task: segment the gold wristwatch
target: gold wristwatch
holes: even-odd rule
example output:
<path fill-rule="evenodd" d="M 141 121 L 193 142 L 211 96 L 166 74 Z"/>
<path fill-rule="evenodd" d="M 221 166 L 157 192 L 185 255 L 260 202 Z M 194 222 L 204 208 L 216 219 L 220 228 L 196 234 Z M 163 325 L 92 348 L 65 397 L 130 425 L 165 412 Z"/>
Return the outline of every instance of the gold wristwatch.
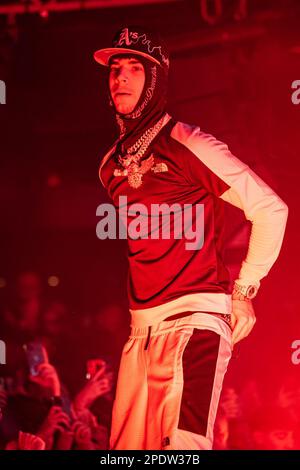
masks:
<path fill-rule="evenodd" d="M 245 285 L 239 284 L 236 280 L 234 283 L 233 290 L 233 294 L 235 293 L 240 294 L 245 297 L 245 298 L 250 300 L 254 298 L 257 294 L 259 287 L 258 285 L 254 284 L 249 284 Z"/>

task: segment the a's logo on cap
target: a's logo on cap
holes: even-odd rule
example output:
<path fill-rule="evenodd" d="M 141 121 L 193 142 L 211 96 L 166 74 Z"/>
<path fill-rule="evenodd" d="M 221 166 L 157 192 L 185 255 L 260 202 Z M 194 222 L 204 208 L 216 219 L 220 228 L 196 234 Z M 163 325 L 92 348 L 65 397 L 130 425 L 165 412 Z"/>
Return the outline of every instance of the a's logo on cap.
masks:
<path fill-rule="evenodd" d="M 119 36 L 113 41 L 114 47 L 126 47 L 134 45 L 137 51 L 146 53 L 150 55 L 161 63 L 163 63 L 169 67 L 169 59 L 167 53 L 163 53 L 161 45 L 154 45 L 150 37 L 146 33 L 142 32 L 140 33 L 136 31 L 130 31 L 129 28 L 123 28 L 119 34 Z"/>
<path fill-rule="evenodd" d="M 129 30 L 128 28 L 124 28 L 121 32 L 119 40 L 115 43 L 115 46 L 121 46 L 124 44 L 128 46 L 129 46 L 135 41 L 133 40 L 138 40 L 138 33 L 136 32 L 129 32 Z M 132 37 L 132 42 L 130 38 L 130 37 Z"/>

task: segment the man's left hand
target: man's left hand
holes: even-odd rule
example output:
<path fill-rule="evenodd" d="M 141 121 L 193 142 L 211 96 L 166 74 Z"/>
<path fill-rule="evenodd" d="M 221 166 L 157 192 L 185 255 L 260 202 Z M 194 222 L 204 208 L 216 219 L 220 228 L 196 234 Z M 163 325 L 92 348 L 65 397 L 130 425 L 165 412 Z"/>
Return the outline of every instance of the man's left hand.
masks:
<path fill-rule="evenodd" d="M 238 342 L 249 335 L 253 328 L 256 322 L 256 318 L 255 314 L 251 300 L 244 298 L 246 299 L 241 300 L 233 295 L 232 302 L 232 308 L 231 325 L 233 330 L 232 337 L 232 347 Z"/>

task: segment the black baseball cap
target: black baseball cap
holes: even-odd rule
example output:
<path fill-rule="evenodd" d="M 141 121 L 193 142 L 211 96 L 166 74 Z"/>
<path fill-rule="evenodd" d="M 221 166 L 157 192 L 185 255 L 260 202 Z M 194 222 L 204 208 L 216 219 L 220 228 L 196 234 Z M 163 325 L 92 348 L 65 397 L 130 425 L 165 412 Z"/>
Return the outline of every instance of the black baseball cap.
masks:
<path fill-rule="evenodd" d="M 112 42 L 112 47 L 98 50 L 94 53 L 94 59 L 99 63 L 108 67 L 110 58 L 115 55 L 131 53 L 145 57 L 154 62 L 164 67 L 169 67 L 169 53 L 164 43 L 158 34 L 147 30 L 139 26 L 127 26 L 117 32 Z"/>

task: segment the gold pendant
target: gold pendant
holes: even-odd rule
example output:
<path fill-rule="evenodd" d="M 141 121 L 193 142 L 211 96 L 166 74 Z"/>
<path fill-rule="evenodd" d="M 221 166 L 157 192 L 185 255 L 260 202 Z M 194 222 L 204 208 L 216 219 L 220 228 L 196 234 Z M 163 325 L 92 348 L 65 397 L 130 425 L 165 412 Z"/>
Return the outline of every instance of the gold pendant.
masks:
<path fill-rule="evenodd" d="M 138 173 L 134 173 L 136 174 L 132 174 L 128 175 L 128 183 L 131 187 L 136 189 L 142 185 L 142 174 Z"/>
<path fill-rule="evenodd" d="M 143 174 L 138 165 L 139 164 L 134 163 L 130 165 L 130 166 L 128 169 L 128 184 L 133 188 L 137 188 L 141 186 L 142 184 L 142 178 Z"/>

